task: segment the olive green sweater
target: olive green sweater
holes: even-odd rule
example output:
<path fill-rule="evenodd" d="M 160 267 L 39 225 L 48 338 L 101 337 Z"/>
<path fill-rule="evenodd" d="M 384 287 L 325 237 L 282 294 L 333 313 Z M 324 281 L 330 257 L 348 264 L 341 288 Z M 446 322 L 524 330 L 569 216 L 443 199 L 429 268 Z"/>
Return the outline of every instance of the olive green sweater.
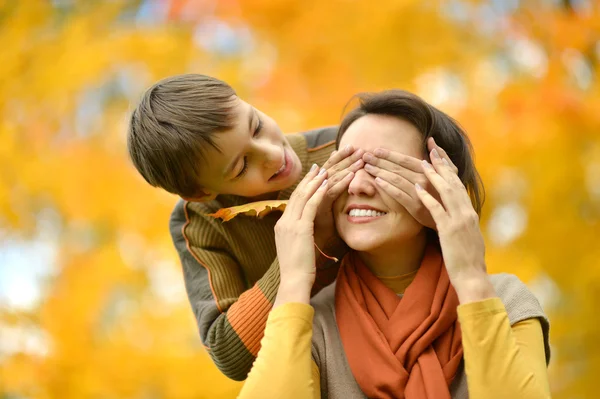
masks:
<path fill-rule="evenodd" d="M 171 215 L 170 226 L 171 234 L 182 263 L 187 294 L 196 319 L 202 341 L 218 368 L 227 376 L 235 380 L 245 379 L 259 350 L 269 312 L 272 307 L 279 284 L 279 266 L 276 254 L 274 227 L 281 213 L 273 212 L 262 219 L 246 216 L 239 216 L 227 222 L 206 215 L 222 208 L 236 206 L 250 202 L 247 198 L 222 194 L 212 201 L 203 203 L 179 201 Z M 334 149 L 337 129 L 332 127 L 285 136 L 301 160 L 304 175 L 313 163 L 323 164 Z M 322 256 L 317 262 L 317 280 L 314 293 L 336 279 L 337 267 Z M 288 199 L 296 185 L 279 193 L 279 199 Z"/>

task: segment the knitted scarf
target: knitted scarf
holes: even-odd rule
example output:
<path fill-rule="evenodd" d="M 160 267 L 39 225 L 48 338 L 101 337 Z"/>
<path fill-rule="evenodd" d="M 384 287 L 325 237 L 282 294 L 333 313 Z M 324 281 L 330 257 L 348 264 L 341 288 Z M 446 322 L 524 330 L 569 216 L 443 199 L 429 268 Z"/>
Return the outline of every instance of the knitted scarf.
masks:
<path fill-rule="evenodd" d="M 451 399 L 449 388 L 462 358 L 461 330 L 457 318 L 458 297 L 451 284 L 439 249 L 434 245 L 429 245 L 415 279 L 401 298 L 378 279 L 354 252 L 347 255 L 342 262 L 337 279 L 335 298 L 336 319 L 342 343 L 352 372 L 362 391 L 370 398 L 445 399 Z"/>

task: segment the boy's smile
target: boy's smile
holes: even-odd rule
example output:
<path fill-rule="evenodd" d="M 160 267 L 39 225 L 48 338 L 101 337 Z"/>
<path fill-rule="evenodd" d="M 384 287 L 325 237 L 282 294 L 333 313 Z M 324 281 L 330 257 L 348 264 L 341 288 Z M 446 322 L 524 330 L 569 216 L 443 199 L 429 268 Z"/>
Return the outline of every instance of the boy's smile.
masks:
<path fill-rule="evenodd" d="M 215 134 L 214 141 L 216 148 L 210 147 L 206 149 L 202 167 L 202 174 L 199 178 L 202 189 L 213 196 L 217 194 L 232 194 L 247 197 L 257 197 L 267 193 L 279 191 L 287 188 L 295 183 L 301 175 L 302 167 L 301 162 L 274 120 L 269 117 L 242 100 L 236 97 L 232 109 L 233 128 Z"/>

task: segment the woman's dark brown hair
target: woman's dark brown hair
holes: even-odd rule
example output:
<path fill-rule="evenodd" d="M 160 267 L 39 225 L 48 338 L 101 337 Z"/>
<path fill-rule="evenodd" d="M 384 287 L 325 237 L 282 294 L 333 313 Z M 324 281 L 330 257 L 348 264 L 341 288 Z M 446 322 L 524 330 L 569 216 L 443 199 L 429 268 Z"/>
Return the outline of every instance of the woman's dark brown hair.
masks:
<path fill-rule="evenodd" d="M 474 162 L 472 146 L 466 134 L 455 120 L 414 94 L 401 90 L 389 90 L 377 93 L 364 93 L 358 94 L 352 99 L 358 99 L 359 104 L 344 117 L 339 128 L 336 144 L 338 149 L 341 138 L 352 123 L 364 116 L 370 114 L 386 115 L 400 118 L 414 125 L 422 135 L 423 154 L 428 154 L 426 140 L 432 136 L 437 144 L 444 149 L 458 170 L 458 176 L 467 189 L 476 212 L 480 215 L 485 195 L 481 179 L 475 167 Z"/>

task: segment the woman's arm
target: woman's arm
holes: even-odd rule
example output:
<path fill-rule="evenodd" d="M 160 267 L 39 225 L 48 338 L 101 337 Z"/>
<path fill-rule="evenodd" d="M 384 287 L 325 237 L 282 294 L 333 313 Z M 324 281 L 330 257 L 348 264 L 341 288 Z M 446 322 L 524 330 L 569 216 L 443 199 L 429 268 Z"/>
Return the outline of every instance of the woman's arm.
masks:
<path fill-rule="evenodd" d="M 430 212 L 436 224 L 446 269 L 461 304 L 458 309 L 461 326 L 465 365 L 471 398 L 549 398 L 548 379 L 545 370 L 545 360 L 541 330 L 539 322 L 518 326 L 513 332 L 505 309 L 488 277 L 485 262 L 485 245 L 479 225 L 479 219 L 465 187 L 446 161 L 434 150 L 430 153 L 433 166 L 426 161 L 422 161 L 424 173 L 440 195 L 441 203 L 420 187 L 416 187 L 421 200 Z"/>
<path fill-rule="evenodd" d="M 311 359 L 312 319 L 315 311 L 309 304 L 310 292 L 315 279 L 314 222 L 318 209 L 327 190 L 326 171 L 320 172 L 315 164 L 311 170 L 300 183 L 292 195 L 282 216 L 275 227 L 277 253 L 280 264 L 280 273 L 281 279 L 273 310 L 269 316 L 261 349 L 239 397 L 244 398 L 289 398 L 310 399 L 319 395 L 319 388 L 312 376 L 315 369 Z"/>
<path fill-rule="evenodd" d="M 465 367 L 467 377 L 470 399 L 484 398 L 488 399 L 503 398 L 550 398 L 544 343 L 541 326 L 538 319 L 527 319 L 510 326 L 508 315 L 501 300 L 497 297 L 458 306 L 458 314 L 461 325 Z"/>
<path fill-rule="evenodd" d="M 320 399 L 320 392 L 318 368 L 311 358 L 312 323 L 314 310 L 310 305 L 301 303 L 285 303 L 273 310 L 269 316 L 265 333 L 258 356 L 237 399 L 278 399 L 282 398 L 297 399 Z"/>

